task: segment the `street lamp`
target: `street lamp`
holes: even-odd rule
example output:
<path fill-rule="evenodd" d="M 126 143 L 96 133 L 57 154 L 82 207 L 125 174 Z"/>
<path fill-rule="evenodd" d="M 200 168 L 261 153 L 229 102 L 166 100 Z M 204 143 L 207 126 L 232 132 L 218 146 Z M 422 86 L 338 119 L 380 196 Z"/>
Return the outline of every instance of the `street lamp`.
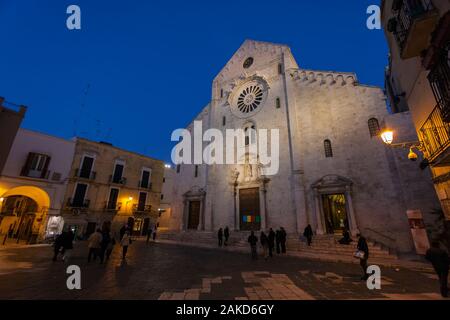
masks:
<path fill-rule="evenodd" d="M 409 149 L 408 159 L 414 162 L 418 160 L 418 155 L 412 149 L 416 149 L 423 152 L 424 150 L 422 143 L 418 141 L 399 143 L 393 144 L 394 138 L 394 131 L 389 129 L 385 129 L 380 135 L 383 142 L 389 146 L 394 148 L 397 147 L 405 148 L 409 148 L 410 150 Z"/>
<path fill-rule="evenodd" d="M 393 141 L 394 137 L 394 132 L 391 130 L 386 130 L 381 133 L 381 137 L 384 143 L 388 145 L 391 145 Z"/>

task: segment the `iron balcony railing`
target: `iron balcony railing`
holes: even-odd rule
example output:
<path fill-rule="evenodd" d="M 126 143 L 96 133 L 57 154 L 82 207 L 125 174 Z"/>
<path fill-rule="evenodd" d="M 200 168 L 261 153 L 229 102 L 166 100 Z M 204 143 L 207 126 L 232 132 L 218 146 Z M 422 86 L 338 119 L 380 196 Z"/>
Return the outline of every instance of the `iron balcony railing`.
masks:
<path fill-rule="evenodd" d="M 104 204 L 103 210 L 106 212 L 109 212 L 118 213 L 116 212 L 120 211 L 122 204 L 121 202 L 115 202 L 117 203 L 106 201 Z"/>
<path fill-rule="evenodd" d="M 90 200 L 86 199 L 82 200 L 80 200 L 69 198 L 67 202 L 67 207 L 74 208 L 89 208 Z"/>
<path fill-rule="evenodd" d="M 139 180 L 138 187 L 138 188 L 145 189 L 151 189 L 152 187 L 152 183 L 147 182 L 146 184 L 145 182 L 141 180 L 140 182 Z"/>
<path fill-rule="evenodd" d="M 390 19 L 388 23 L 388 31 L 393 32 L 393 33 L 402 52 L 404 48 L 405 48 L 409 33 L 416 19 L 418 19 L 435 9 L 431 0 L 394 0 L 392 8 L 392 11 L 394 15 L 394 18 Z"/>
<path fill-rule="evenodd" d="M 132 208 L 132 210 L 134 213 L 138 213 L 147 214 L 151 213 L 152 206 L 150 205 L 144 205 L 134 204 Z"/>
<path fill-rule="evenodd" d="M 120 184 L 125 185 L 127 181 L 127 178 L 123 177 L 117 178 L 119 177 L 115 177 L 112 175 L 110 175 L 109 180 L 110 183 L 116 184 Z"/>
<path fill-rule="evenodd" d="M 441 110 L 442 116 L 445 122 L 450 122 L 450 61 L 449 54 L 450 44 L 447 44 L 446 48 L 442 49 L 439 55 L 439 59 L 436 65 L 433 67 L 428 76 L 428 79 L 434 95 L 438 104 L 438 106 Z"/>
<path fill-rule="evenodd" d="M 82 178 L 90 180 L 95 180 L 96 178 L 96 173 L 97 172 L 84 170 L 80 169 L 76 169 L 74 175 L 76 177 Z"/>
<path fill-rule="evenodd" d="M 443 118 L 442 112 L 439 106 L 436 106 L 419 131 L 419 137 L 425 149 L 426 156 L 429 162 L 431 162 L 437 158 L 450 144 L 450 127 L 449 123 L 445 122 Z"/>

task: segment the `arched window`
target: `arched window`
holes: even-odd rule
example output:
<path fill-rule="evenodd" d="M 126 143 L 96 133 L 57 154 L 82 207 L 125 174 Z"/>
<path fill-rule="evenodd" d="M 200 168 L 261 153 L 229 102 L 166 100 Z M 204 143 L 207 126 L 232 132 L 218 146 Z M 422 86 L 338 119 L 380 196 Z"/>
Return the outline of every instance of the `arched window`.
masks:
<path fill-rule="evenodd" d="M 249 123 L 244 127 L 245 139 L 245 146 L 247 146 L 251 144 L 255 144 L 256 142 L 256 126 L 253 124 Z"/>
<path fill-rule="evenodd" d="M 283 74 L 283 66 L 280 62 L 278 65 L 278 73 L 279 75 Z"/>
<path fill-rule="evenodd" d="M 327 140 L 324 141 L 324 146 L 325 156 L 326 158 L 330 158 L 333 157 L 333 153 L 332 148 L 331 141 L 327 139 Z"/>
<path fill-rule="evenodd" d="M 281 103 L 280 98 L 277 97 L 276 100 L 276 107 L 278 110 L 281 106 Z"/>
<path fill-rule="evenodd" d="M 225 126 L 226 124 L 226 118 L 227 117 L 223 116 L 222 121 L 222 125 Z"/>
<path fill-rule="evenodd" d="M 368 120 L 368 124 L 370 135 L 371 137 L 375 137 L 379 135 L 380 133 L 380 128 L 378 120 L 376 118 L 372 118 Z"/>

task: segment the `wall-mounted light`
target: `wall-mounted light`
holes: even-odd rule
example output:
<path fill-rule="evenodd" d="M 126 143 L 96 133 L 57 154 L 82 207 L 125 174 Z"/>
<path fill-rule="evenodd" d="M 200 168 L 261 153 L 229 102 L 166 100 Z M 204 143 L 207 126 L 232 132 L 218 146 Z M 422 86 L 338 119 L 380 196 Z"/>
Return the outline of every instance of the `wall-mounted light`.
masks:
<path fill-rule="evenodd" d="M 393 143 L 394 137 L 394 132 L 392 130 L 388 130 L 388 129 L 381 133 L 381 137 L 384 143 L 388 145 L 391 145 Z"/>

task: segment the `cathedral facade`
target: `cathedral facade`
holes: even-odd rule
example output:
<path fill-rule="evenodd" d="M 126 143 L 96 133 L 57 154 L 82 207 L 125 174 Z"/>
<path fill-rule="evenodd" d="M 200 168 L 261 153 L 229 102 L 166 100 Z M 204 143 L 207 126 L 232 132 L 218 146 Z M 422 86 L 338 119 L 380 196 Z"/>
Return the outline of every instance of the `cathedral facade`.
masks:
<path fill-rule="evenodd" d="M 317 235 L 336 234 L 348 229 L 354 235 L 359 233 L 399 251 L 412 251 L 413 243 L 407 213 L 411 211 L 422 213 L 426 224 L 433 222 L 431 212 L 439 207 L 428 171 L 419 169 L 418 164 L 407 160 L 408 150 L 391 148 L 383 143 L 379 136 L 382 128 L 395 127 L 398 141 L 417 141 L 416 135 L 408 112 L 392 114 L 388 112 L 385 95 L 381 88 L 360 84 L 354 73 L 306 70 L 299 67 L 289 48 L 284 45 L 247 40 L 212 82 L 212 99 L 186 129 L 193 131 L 194 121 L 202 121 L 203 130 L 214 128 L 224 132 L 228 129 L 242 129 L 246 131 L 279 129 L 279 171 L 273 175 L 267 175 L 258 163 L 258 155 L 246 151 L 244 164 L 182 164 L 175 167 L 172 210 L 168 225 L 169 229 L 183 231 L 215 231 L 226 226 L 235 231 L 262 230 L 283 227 L 290 233 L 300 234 L 309 223 Z M 256 138 L 251 134 L 245 142 L 246 149 Z M 256 164 L 249 164 L 248 158 L 256 159 Z"/>

